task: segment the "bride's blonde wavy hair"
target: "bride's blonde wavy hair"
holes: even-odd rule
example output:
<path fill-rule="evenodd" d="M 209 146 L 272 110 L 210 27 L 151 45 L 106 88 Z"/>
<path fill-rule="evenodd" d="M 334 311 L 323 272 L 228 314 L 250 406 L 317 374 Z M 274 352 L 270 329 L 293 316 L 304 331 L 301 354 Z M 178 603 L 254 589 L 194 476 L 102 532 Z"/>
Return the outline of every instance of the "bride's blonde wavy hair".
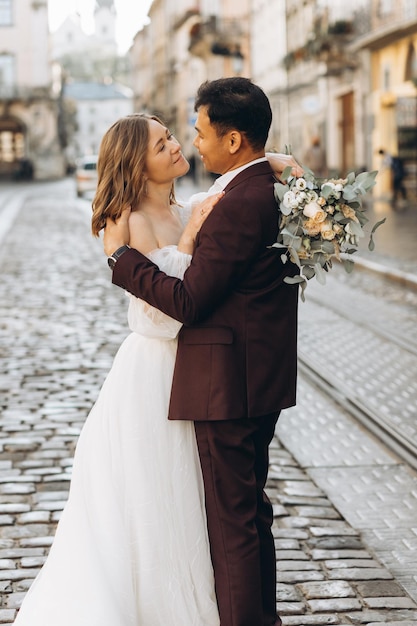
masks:
<path fill-rule="evenodd" d="M 156 116 L 144 114 L 132 114 L 120 119 L 111 126 L 103 136 L 99 151 L 97 167 L 98 179 L 97 189 L 93 201 L 92 230 L 93 236 L 98 236 L 100 232 L 105 226 L 107 217 L 116 221 L 126 207 L 137 207 L 146 195 L 146 179 L 144 175 L 149 138 L 149 120 L 154 120 L 163 125 L 165 124 Z M 170 203 L 175 203 L 174 187 L 171 188 Z"/>

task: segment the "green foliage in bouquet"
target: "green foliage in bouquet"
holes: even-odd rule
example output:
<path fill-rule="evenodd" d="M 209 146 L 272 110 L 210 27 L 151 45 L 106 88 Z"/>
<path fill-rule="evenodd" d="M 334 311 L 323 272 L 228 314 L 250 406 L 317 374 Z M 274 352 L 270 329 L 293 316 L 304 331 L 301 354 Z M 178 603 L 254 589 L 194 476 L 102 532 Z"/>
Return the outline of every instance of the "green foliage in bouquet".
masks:
<path fill-rule="evenodd" d="M 279 235 L 274 247 L 284 249 L 281 259 L 284 263 L 289 259 L 299 267 L 300 273 L 293 277 L 286 277 L 285 281 L 290 284 L 299 283 L 302 289 L 301 297 L 304 302 L 304 290 L 309 279 L 315 277 L 321 284 L 325 284 L 326 273 L 331 267 L 334 258 L 342 262 L 346 271 L 351 272 L 354 264 L 348 257 L 358 250 L 359 239 L 365 236 L 363 227 L 369 221 L 365 214 L 366 209 L 362 204 L 363 198 L 374 185 L 377 171 L 363 172 L 357 175 L 353 171 L 344 179 L 317 179 L 312 171 L 305 168 L 303 177 L 291 177 L 291 168 L 287 167 L 282 174 L 282 182 L 275 183 L 275 197 L 279 206 L 280 214 Z M 370 251 L 374 249 L 373 235 L 385 218 L 374 225 L 370 233 L 368 247 Z"/>

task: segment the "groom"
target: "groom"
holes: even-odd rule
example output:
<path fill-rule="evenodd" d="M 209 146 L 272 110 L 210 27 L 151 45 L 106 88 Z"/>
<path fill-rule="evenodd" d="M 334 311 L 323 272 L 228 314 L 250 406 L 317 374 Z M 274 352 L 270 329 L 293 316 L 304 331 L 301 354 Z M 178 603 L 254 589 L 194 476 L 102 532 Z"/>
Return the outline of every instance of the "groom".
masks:
<path fill-rule="evenodd" d="M 283 265 L 279 250 L 270 247 L 277 239 L 279 214 L 274 195 L 274 176 L 264 151 L 272 117 L 269 102 L 263 91 L 246 78 L 234 77 L 203 83 L 198 91 L 195 106 L 197 113 L 195 145 L 207 170 L 221 175 L 215 183 L 226 191 L 205 222 L 197 237 L 193 259 L 182 281 L 168 276 L 136 250 L 123 247 L 129 240 L 126 217 L 107 225 L 104 236 L 105 252 L 117 258 L 113 271 L 113 282 L 183 323 L 180 333 L 168 419 L 194 421 L 205 487 L 208 526 L 221 626 L 277 626 L 282 623 L 276 613 L 276 568 L 274 542 L 271 530 L 273 518 L 271 505 L 264 491 L 268 469 L 268 449 L 281 409 L 295 405 L 297 311 L 298 287 L 284 282 L 285 276 L 297 274 L 297 268 L 289 262 Z"/>

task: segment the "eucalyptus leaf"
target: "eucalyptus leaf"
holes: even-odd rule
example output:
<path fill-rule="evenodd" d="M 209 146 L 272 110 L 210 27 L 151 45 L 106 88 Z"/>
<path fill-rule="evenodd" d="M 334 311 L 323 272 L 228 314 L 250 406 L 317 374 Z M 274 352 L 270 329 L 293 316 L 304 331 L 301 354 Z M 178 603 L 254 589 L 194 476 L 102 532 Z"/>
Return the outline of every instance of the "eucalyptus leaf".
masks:
<path fill-rule="evenodd" d="M 356 214 L 357 217 L 361 226 L 364 226 L 369 220 L 361 211 L 357 211 Z"/>
<path fill-rule="evenodd" d="M 290 176 L 291 178 L 292 167 L 290 166 L 286 166 L 288 167 L 285 167 L 281 175 L 281 179 L 283 180 L 287 180 Z"/>
<path fill-rule="evenodd" d="M 355 182 L 354 189 L 356 193 L 356 196 L 361 195 L 365 195 L 367 191 L 365 187 L 364 187 L 362 183 L 358 183 L 357 185 Z"/>
<path fill-rule="evenodd" d="M 302 281 L 304 282 L 300 283 L 301 291 L 300 295 L 302 302 L 305 302 L 305 290 L 307 285 L 307 281 Z"/>
<path fill-rule="evenodd" d="M 321 196 L 327 200 L 334 190 L 331 185 L 324 184 L 322 187 L 321 192 Z"/>
<path fill-rule="evenodd" d="M 284 204 L 282 201 L 280 205 L 280 210 L 283 215 L 288 216 L 290 215 L 292 211 L 291 207 L 284 205 Z"/>
<path fill-rule="evenodd" d="M 311 243 L 311 250 L 314 252 L 320 252 L 322 248 L 322 242 L 319 240 L 312 240 Z"/>
<path fill-rule="evenodd" d="M 354 267 L 354 262 L 348 259 L 344 259 L 342 262 L 343 265 L 346 272 L 350 274 L 353 271 Z"/>
<path fill-rule="evenodd" d="M 281 260 L 283 264 L 287 263 L 288 259 L 287 255 L 286 254 L 282 254 L 281 256 Z"/>
<path fill-rule="evenodd" d="M 304 282 L 306 282 L 304 277 L 303 277 L 300 275 L 297 275 L 293 276 L 287 276 L 284 278 L 284 282 L 285 282 L 288 284 L 300 284 Z"/>
<path fill-rule="evenodd" d="M 351 221 L 346 228 L 347 231 L 351 234 L 358 238 L 360 238 L 364 237 L 364 233 L 362 228 L 360 224 L 354 221 Z"/>
<path fill-rule="evenodd" d="M 378 228 L 386 221 L 386 217 L 376 223 L 372 228 L 369 240 L 368 247 L 369 250 L 372 251 L 375 249 L 375 243 L 373 237 L 373 235 Z"/>
<path fill-rule="evenodd" d="M 315 181 L 316 178 L 314 173 L 309 167 L 302 163 L 301 162 L 301 166 L 303 170 L 303 176 L 306 180 Z"/>
<path fill-rule="evenodd" d="M 325 264 L 326 262 L 326 258 L 324 254 L 320 251 L 321 252 L 315 252 L 313 255 L 314 264 L 315 266 L 318 265 L 322 268 Z"/>
<path fill-rule="evenodd" d="M 363 172 L 359 174 L 356 178 L 356 183 L 358 183 L 364 190 L 366 192 L 373 187 L 376 183 L 376 178 L 378 171 L 373 171 L 371 172 Z"/>
<path fill-rule="evenodd" d="M 288 247 L 292 262 L 293 261 L 300 269 L 301 267 L 301 265 L 299 257 L 297 251 L 294 247 L 290 246 Z"/>
<path fill-rule="evenodd" d="M 320 264 L 321 263 L 316 263 L 314 266 L 316 278 L 317 280 L 320 284 L 325 285 L 326 281 L 326 276 L 325 272 Z"/>
<path fill-rule="evenodd" d="M 315 272 L 314 268 L 309 265 L 303 265 L 302 273 L 308 280 L 314 277 L 315 276 Z"/>
<path fill-rule="evenodd" d="M 301 237 L 295 236 L 285 229 L 282 231 L 283 241 L 284 245 L 290 247 L 296 248 L 297 250 L 301 247 L 302 241 Z"/>
<path fill-rule="evenodd" d="M 302 236 L 303 234 L 303 230 L 301 226 L 298 222 L 289 222 L 286 226 L 286 230 L 294 236 Z"/>
<path fill-rule="evenodd" d="M 342 194 L 343 198 L 347 203 L 355 201 L 357 198 L 357 193 L 356 186 L 351 185 L 347 185 L 344 189 Z"/>
<path fill-rule="evenodd" d="M 322 246 L 322 251 L 327 254 L 333 254 L 335 251 L 334 243 L 331 241 L 323 241 Z"/>
<path fill-rule="evenodd" d="M 307 282 L 305 278 L 299 274 L 295 275 L 297 276 L 286 276 L 284 279 L 284 283 L 286 283 L 289 285 L 300 285 L 301 289 L 301 293 L 300 296 L 302 301 L 305 302 L 305 297 L 304 292 L 307 285 Z"/>
<path fill-rule="evenodd" d="M 275 183 L 274 184 L 274 191 L 275 199 L 280 202 L 283 200 L 284 195 L 289 189 L 288 185 L 285 185 L 281 183 L 277 182 Z"/>
<path fill-rule="evenodd" d="M 377 222 L 373 227 L 371 232 L 371 236 L 382 224 L 384 224 L 386 220 L 386 218 L 383 218 L 383 219 Z"/>

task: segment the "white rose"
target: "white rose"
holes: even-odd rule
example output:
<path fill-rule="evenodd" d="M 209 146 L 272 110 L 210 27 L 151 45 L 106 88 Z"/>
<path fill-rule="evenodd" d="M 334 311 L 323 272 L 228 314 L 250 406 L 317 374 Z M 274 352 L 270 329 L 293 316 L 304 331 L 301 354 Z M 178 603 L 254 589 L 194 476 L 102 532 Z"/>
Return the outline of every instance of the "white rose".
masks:
<path fill-rule="evenodd" d="M 290 208 L 297 208 L 299 203 L 298 199 L 293 191 L 289 190 L 284 194 L 283 199 L 283 203 L 285 207 Z"/>
<path fill-rule="evenodd" d="M 334 239 L 336 233 L 334 231 L 331 222 L 326 220 L 326 221 L 321 224 L 321 233 L 322 237 L 326 240 L 330 240 Z"/>
<path fill-rule="evenodd" d="M 328 196 L 326 197 L 333 197 L 337 199 L 341 198 L 341 193 L 342 192 L 338 191 L 337 187 L 333 182 L 327 181 L 321 187 L 322 191 Z M 326 192 L 326 188 L 330 188 L 330 192 Z"/>
<path fill-rule="evenodd" d="M 306 189 L 307 185 L 306 180 L 303 178 L 298 178 L 296 181 L 295 185 L 298 190 L 303 191 Z"/>
<path fill-rule="evenodd" d="M 306 197 L 308 201 L 308 202 L 315 201 L 318 199 L 318 194 L 313 190 L 308 190 L 306 193 Z"/>
<path fill-rule="evenodd" d="M 304 215 L 309 218 L 314 218 L 317 213 L 322 211 L 322 209 L 318 203 L 314 201 L 311 201 L 304 206 L 303 213 Z"/>

